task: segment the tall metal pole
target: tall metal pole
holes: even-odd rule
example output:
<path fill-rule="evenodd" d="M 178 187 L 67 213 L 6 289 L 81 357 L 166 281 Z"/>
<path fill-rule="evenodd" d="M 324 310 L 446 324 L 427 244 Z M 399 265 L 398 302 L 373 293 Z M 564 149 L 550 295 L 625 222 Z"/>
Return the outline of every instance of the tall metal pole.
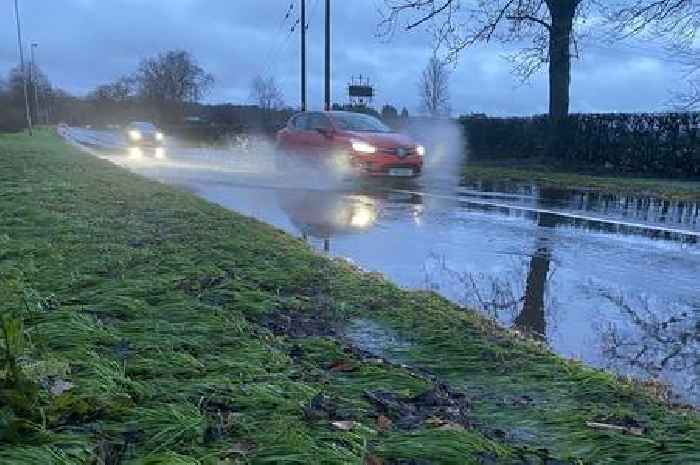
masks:
<path fill-rule="evenodd" d="M 306 31 L 307 27 L 306 14 L 306 0 L 301 0 L 301 111 L 307 111 L 307 88 L 306 59 Z"/>
<path fill-rule="evenodd" d="M 40 117 L 40 112 L 38 92 L 38 84 L 37 86 L 38 78 L 38 74 L 36 64 L 34 51 L 38 47 L 38 43 L 31 43 L 31 69 L 33 72 L 33 78 L 32 83 L 34 94 L 34 103 L 36 122 L 39 123 L 41 118 Z"/>
<path fill-rule="evenodd" d="M 27 80 L 24 63 L 24 54 L 22 42 L 20 18 L 18 0 L 14 1 L 17 30 L 18 43 L 20 59 L 20 70 L 23 80 L 25 103 L 25 108 L 28 131 L 30 136 L 33 136 L 31 115 L 29 106 L 29 102 Z"/>
<path fill-rule="evenodd" d="M 331 111 L 331 13 L 330 0 L 326 0 L 325 36 L 325 111 Z"/>

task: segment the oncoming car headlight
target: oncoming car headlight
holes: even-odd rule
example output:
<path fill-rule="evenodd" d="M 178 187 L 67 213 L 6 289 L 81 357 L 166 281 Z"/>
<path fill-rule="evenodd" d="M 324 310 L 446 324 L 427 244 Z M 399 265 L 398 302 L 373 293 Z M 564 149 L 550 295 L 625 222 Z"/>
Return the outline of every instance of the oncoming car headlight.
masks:
<path fill-rule="evenodd" d="M 130 139 L 134 141 L 138 141 L 142 139 L 142 135 L 141 135 L 140 131 L 136 130 L 130 130 L 128 133 Z"/>
<path fill-rule="evenodd" d="M 155 135 L 155 139 L 160 142 L 164 140 L 164 134 L 161 132 L 156 132 Z"/>
<path fill-rule="evenodd" d="M 366 154 L 372 154 L 376 153 L 377 149 L 372 145 L 368 143 L 361 141 L 352 141 L 352 147 L 353 151 Z"/>
<path fill-rule="evenodd" d="M 416 151 L 418 155 L 422 157 L 425 156 L 426 152 L 426 150 L 424 146 L 422 145 L 417 145 L 416 147 Z"/>

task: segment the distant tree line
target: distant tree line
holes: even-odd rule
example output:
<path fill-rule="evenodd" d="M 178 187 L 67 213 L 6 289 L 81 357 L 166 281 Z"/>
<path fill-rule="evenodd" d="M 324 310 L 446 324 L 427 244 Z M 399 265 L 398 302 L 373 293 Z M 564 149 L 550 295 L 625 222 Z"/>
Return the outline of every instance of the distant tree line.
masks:
<path fill-rule="evenodd" d="M 84 97 L 75 97 L 52 86 L 47 76 L 38 67 L 28 70 L 31 119 L 39 123 L 52 124 L 60 122 L 77 125 L 88 124 L 102 126 L 125 123 L 135 119 L 148 119 L 163 124 L 178 124 L 184 121 L 186 108 L 190 105 L 199 102 L 213 84 L 213 77 L 202 69 L 188 52 L 179 50 L 165 52 L 142 61 L 136 71 L 109 84 L 101 85 Z M 23 74 L 18 67 L 10 72 L 6 81 L 0 83 L 0 101 L 4 110 L 0 113 L 0 130 L 9 131 L 21 130 L 24 126 L 24 93 Z"/>

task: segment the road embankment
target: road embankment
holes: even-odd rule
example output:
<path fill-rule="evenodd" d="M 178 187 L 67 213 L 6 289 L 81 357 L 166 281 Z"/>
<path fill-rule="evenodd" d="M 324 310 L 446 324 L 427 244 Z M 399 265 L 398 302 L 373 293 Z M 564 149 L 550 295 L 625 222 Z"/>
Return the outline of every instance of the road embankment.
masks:
<path fill-rule="evenodd" d="M 191 194 L 140 177 L 65 144 L 49 131 L 34 136 L 0 136 L 0 295 L 3 334 L 0 340 L 0 464 L 229 464 L 240 463 L 355 464 L 574 463 L 663 464 L 700 462 L 700 420 L 696 412 L 663 404 L 651 389 L 555 356 L 544 347 L 502 329 L 472 312 L 461 310 L 433 293 L 403 291 L 382 278 L 316 253 L 303 242 L 269 226 L 218 207 Z"/>

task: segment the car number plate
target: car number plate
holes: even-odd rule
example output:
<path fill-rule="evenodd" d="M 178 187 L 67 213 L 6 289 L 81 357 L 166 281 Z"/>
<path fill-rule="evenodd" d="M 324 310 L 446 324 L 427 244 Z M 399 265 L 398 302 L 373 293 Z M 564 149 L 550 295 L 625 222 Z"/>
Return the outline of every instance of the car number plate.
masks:
<path fill-rule="evenodd" d="M 389 171 L 389 175 L 392 176 L 413 176 L 414 172 L 413 169 L 409 168 L 391 168 Z"/>

